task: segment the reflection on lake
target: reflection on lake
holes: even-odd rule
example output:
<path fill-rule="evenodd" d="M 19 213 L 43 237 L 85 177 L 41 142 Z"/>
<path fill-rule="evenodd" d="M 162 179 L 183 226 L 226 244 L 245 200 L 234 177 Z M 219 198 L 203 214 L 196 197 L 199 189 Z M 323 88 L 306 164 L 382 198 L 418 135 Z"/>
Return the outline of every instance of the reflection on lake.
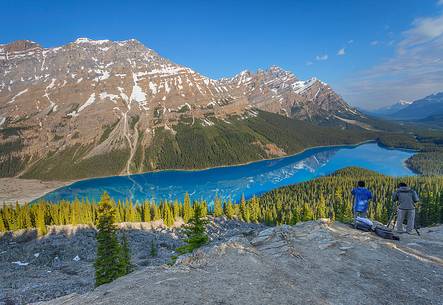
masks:
<path fill-rule="evenodd" d="M 106 191 L 115 199 L 141 201 L 146 199 L 165 200 L 182 199 L 186 191 L 195 199 L 201 198 L 212 201 L 216 195 L 225 199 L 230 197 L 235 201 L 239 199 L 243 193 L 248 198 L 279 187 L 309 180 L 329 174 L 339 169 L 350 166 L 356 166 L 373 170 L 386 175 L 397 176 L 413 175 L 412 171 L 406 167 L 404 161 L 414 154 L 414 152 L 384 148 L 375 143 L 369 143 L 356 146 L 324 147 L 310 149 L 297 155 L 271 160 L 266 160 L 238 166 L 231 166 L 194 171 L 172 170 L 125 176 L 117 176 L 84 180 L 56 190 L 44 196 L 45 199 L 55 202 L 62 199 L 69 200 L 87 198 L 98 201 L 102 193 Z"/>

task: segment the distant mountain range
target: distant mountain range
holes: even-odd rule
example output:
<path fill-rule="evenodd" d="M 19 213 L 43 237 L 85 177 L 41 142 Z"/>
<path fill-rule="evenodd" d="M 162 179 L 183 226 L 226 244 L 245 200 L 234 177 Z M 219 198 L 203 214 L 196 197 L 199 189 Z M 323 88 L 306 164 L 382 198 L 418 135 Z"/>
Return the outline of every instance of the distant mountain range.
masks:
<path fill-rule="evenodd" d="M 397 112 L 407 107 L 413 103 L 411 102 L 402 100 L 402 101 L 399 102 L 391 105 L 382 107 L 368 112 L 369 113 L 380 116 L 388 116 Z"/>
<path fill-rule="evenodd" d="M 393 105 L 381 108 L 371 112 L 373 114 L 384 117 L 394 120 L 418 121 L 426 121 L 428 117 L 433 120 L 443 115 L 443 92 L 439 92 L 428 96 L 424 98 L 410 102 L 403 102 L 397 103 Z"/>
<path fill-rule="evenodd" d="M 244 71 L 232 77 L 214 80 L 162 57 L 136 40 L 115 41 L 80 38 L 62 47 L 44 48 L 32 41 L 17 41 L 0 47 L 0 176 L 20 175 L 28 177 L 50 176 L 60 158 L 76 172 L 82 165 L 85 172 L 71 177 L 139 172 L 164 167 L 166 162 L 174 167 L 184 167 L 180 161 L 163 160 L 164 156 L 173 151 L 177 160 L 189 157 L 184 148 L 177 144 L 181 141 L 197 141 L 198 135 L 191 139 L 180 138 L 192 134 L 183 130 L 213 127 L 203 132 L 209 138 L 208 143 L 201 143 L 203 149 L 211 150 L 212 140 L 216 145 L 232 147 L 235 137 L 227 136 L 226 129 L 245 135 L 241 140 L 258 149 L 259 153 L 247 159 L 270 157 L 290 153 L 288 149 L 277 145 L 270 126 L 260 134 L 256 131 L 247 129 L 238 122 L 259 117 L 262 111 L 274 113 L 287 118 L 301 120 L 320 125 L 348 128 L 372 129 L 362 113 L 349 105 L 327 84 L 315 78 L 300 80 L 292 73 L 275 66 L 255 72 Z M 218 156 L 220 164 L 243 161 L 242 156 Z M 102 172 L 87 172 L 88 168 L 103 161 L 110 170 Z M 218 130 L 228 142 L 218 143 L 213 130 Z M 199 167 L 200 164 L 190 164 L 185 167 Z M 224 126 L 222 131 L 216 126 Z"/>

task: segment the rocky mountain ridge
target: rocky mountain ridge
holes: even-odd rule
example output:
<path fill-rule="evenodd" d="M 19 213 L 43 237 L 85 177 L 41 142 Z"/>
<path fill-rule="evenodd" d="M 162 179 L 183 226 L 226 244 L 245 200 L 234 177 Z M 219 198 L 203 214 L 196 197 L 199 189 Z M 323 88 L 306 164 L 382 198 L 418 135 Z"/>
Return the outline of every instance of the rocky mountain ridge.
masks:
<path fill-rule="evenodd" d="M 133 39 L 125 41 L 95 40 L 80 38 L 73 42 L 57 48 L 44 48 L 32 41 L 17 41 L 0 47 L 0 143 L 3 147 L 0 162 L 8 162 L 4 171 L 14 176 L 27 171 L 32 164 L 64 150 L 75 150 L 75 154 L 83 160 L 118 152 L 126 159 L 123 172 L 130 173 L 139 147 L 145 150 L 152 146 L 157 129 L 167 130 L 174 136 L 177 124 L 213 126 L 219 121 L 230 123 L 231 119 L 239 120 L 256 117 L 259 110 L 277 113 L 287 117 L 343 127 L 351 125 L 367 128 L 358 122 L 365 117 L 355 109 L 351 107 L 326 84 L 314 78 L 304 81 L 300 80 L 292 73 L 274 66 L 254 73 L 245 70 L 234 77 L 214 80 L 200 74 L 191 69 L 174 63 Z"/>
<path fill-rule="evenodd" d="M 443 92 L 437 92 L 420 99 L 412 101 L 401 101 L 392 105 L 380 108 L 374 111 L 370 112 L 375 115 L 382 116 L 388 118 L 392 120 L 424 120 L 429 117 L 443 115 Z"/>
<path fill-rule="evenodd" d="M 418 100 L 413 101 L 411 104 L 395 113 L 394 114 L 394 119 L 413 120 L 417 120 L 424 119 L 436 115 L 443 115 L 443 92 L 438 92 Z"/>

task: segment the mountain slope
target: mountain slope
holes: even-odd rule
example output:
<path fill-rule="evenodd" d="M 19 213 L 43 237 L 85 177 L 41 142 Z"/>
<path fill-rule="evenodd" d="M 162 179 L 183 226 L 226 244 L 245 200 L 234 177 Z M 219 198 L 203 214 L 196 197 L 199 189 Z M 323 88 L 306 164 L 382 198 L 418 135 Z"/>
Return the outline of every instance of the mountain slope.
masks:
<path fill-rule="evenodd" d="M 226 119 L 213 121 L 212 126 L 203 126 L 199 124 L 191 125 L 185 122 L 175 125 L 172 133 L 170 129 L 162 128 L 156 129 L 150 146 L 146 147 L 140 144 L 136 147 L 130 169 L 132 173 L 163 169 L 193 169 L 243 163 L 268 158 L 279 157 L 298 152 L 307 147 L 323 145 L 346 144 L 353 144 L 377 137 L 375 133 L 367 131 L 333 129 L 315 125 L 311 123 L 288 118 L 275 114 L 257 110 L 256 116 L 244 119 L 239 116 L 231 116 Z M 120 172 L 125 172 L 129 150 L 113 150 L 108 153 L 88 158 L 83 157 L 89 152 L 90 147 L 77 145 L 50 154 L 31 165 L 21 177 L 28 178 L 67 180 L 90 177 L 113 175 Z"/>
<path fill-rule="evenodd" d="M 309 121 L 318 124 L 343 128 L 372 129 L 365 121 L 366 117 L 348 105 L 326 84 L 314 78 L 307 81 L 301 81 L 288 71 L 275 67 L 253 73 L 245 71 L 231 78 L 215 80 L 203 76 L 189 68 L 171 62 L 135 40 L 119 41 L 80 39 L 58 48 L 43 48 L 35 42 L 19 41 L 0 46 L 0 162 L 1 176 L 13 176 L 38 177 L 38 168 L 48 160 L 52 162 L 62 155 L 66 165 L 69 161 L 73 176 L 85 176 L 76 174 L 91 167 L 104 166 L 106 170 L 88 175 L 109 175 L 165 167 L 149 159 L 158 138 L 158 132 L 165 134 L 165 138 L 175 138 L 181 126 L 192 126 L 209 127 L 219 123 L 232 124 L 230 119 L 245 120 L 258 115 L 257 109 L 277 113 L 290 118 Z M 259 157 L 261 153 L 249 154 L 248 159 Z M 251 146 L 257 139 L 253 136 L 247 144 Z"/>
<path fill-rule="evenodd" d="M 412 104 L 412 102 L 404 101 L 400 101 L 400 102 L 387 106 L 376 109 L 372 111 L 368 111 L 372 114 L 380 116 L 388 116 L 393 114 L 408 107 L 408 106 Z"/>
<path fill-rule="evenodd" d="M 443 114 L 443 92 L 430 95 L 422 99 L 414 101 L 408 106 L 392 114 L 392 118 L 398 120 L 418 120 L 423 119 L 430 116 L 436 115 Z"/>

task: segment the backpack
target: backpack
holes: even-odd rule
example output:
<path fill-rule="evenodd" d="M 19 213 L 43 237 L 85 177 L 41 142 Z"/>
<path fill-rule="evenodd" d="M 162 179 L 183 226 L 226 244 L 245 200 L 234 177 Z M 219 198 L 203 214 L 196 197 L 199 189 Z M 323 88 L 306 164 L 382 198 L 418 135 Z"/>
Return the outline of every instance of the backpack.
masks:
<path fill-rule="evenodd" d="M 374 231 L 376 235 L 380 237 L 385 239 L 396 240 L 400 240 L 400 238 L 393 233 L 392 230 L 380 227 L 376 227 Z"/>
<path fill-rule="evenodd" d="M 357 217 L 355 221 L 354 227 L 357 229 L 367 232 L 372 231 L 372 225 L 365 221 L 363 221 L 367 219 L 365 218 L 363 218 Z"/>

